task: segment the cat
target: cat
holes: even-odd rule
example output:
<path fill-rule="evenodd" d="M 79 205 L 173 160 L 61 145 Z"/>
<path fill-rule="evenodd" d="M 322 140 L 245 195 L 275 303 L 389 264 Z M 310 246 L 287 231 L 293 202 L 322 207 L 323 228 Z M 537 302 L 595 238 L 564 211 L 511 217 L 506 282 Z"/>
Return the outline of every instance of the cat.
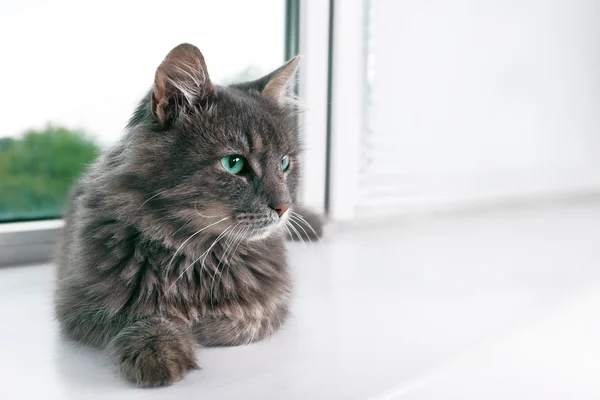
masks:
<path fill-rule="evenodd" d="M 292 205 L 299 183 L 301 148 L 294 118 L 294 109 L 287 100 L 287 89 L 295 76 L 299 61 L 297 57 L 260 79 L 223 87 L 211 83 L 203 55 L 197 47 L 184 43 L 172 49 L 156 70 L 154 84 L 132 115 L 122 139 L 92 164 L 73 190 L 65 215 L 65 225 L 58 249 L 55 300 L 55 314 L 63 333 L 78 341 L 105 349 L 123 377 L 141 387 L 171 385 L 198 367 L 195 351 L 197 346 L 232 346 L 258 341 L 274 333 L 286 320 L 292 287 L 285 256 L 284 236 L 294 232 L 305 239 L 315 239 L 323 230 L 320 216 Z"/>

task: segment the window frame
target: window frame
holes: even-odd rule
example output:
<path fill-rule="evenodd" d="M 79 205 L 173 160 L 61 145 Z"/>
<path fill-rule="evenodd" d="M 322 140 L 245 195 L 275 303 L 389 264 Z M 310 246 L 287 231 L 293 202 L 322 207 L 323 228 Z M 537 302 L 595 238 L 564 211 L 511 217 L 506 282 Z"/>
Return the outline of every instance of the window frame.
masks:
<path fill-rule="evenodd" d="M 299 126 L 304 149 L 303 158 L 303 172 L 301 178 L 298 202 L 318 213 L 323 215 L 327 213 L 328 188 L 327 179 L 329 172 L 329 139 L 330 103 L 329 92 L 331 84 L 330 64 L 331 48 L 330 38 L 332 33 L 330 29 L 332 22 L 331 5 L 334 1 L 308 0 L 300 1 L 299 16 L 299 53 L 302 57 L 299 76 L 298 92 L 300 101 Z"/>
<path fill-rule="evenodd" d="M 339 1 L 331 0 L 332 4 L 330 88 L 329 136 L 328 189 L 327 209 L 329 217 L 336 221 L 352 221 L 356 214 L 356 204 L 359 186 L 361 151 L 361 140 L 366 124 L 367 52 L 367 19 L 370 0 L 349 0 Z"/>

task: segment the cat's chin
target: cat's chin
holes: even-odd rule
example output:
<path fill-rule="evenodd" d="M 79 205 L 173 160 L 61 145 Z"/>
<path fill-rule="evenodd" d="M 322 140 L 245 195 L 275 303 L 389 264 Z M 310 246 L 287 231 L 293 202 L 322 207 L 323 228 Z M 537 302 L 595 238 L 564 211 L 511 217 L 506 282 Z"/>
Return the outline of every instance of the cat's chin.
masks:
<path fill-rule="evenodd" d="M 283 218 L 274 224 L 261 229 L 254 232 L 251 236 L 247 237 L 247 241 L 258 241 L 266 239 L 272 236 L 281 234 L 284 226 L 287 221 L 287 218 Z"/>
<path fill-rule="evenodd" d="M 258 231 L 257 231 L 252 235 L 247 238 L 248 241 L 258 241 L 266 239 L 271 236 L 278 233 L 279 231 L 279 224 L 276 224 L 262 229 Z"/>

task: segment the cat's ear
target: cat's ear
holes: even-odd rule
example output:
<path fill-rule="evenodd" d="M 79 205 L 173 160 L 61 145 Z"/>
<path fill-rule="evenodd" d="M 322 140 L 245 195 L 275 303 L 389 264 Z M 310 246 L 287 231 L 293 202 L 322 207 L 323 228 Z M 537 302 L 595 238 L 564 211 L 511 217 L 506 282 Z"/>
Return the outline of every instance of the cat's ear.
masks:
<path fill-rule="evenodd" d="M 297 56 L 290 60 L 285 64 L 265 77 L 265 84 L 262 90 L 262 94 L 279 103 L 285 100 L 288 91 L 295 79 L 301 57 Z"/>
<path fill-rule="evenodd" d="M 211 83 L 203 55 L 198 48 L 190 44 L 185 43 L 179 45 L 170 51 L 164 60 L 156 70 L 151 102 L 152 114 L 163 125 L 173 114 L 175 107 L 184 102 L 191 104 L 196 101 L 204 99 L 211 95 L 215 90 L 214 85 Z"/>

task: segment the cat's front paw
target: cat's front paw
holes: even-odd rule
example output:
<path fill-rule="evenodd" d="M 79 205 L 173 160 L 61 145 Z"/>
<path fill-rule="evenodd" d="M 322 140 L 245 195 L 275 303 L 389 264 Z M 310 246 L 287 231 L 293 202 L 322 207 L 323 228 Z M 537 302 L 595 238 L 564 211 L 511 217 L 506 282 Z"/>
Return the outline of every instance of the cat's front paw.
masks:
<path fill-rule="evenodd" d="M 282 325 L 288 315 L 288 311 L 285 306 L 281 306 L 274 312 L 266 315 L 262 318 L 238 317 L 213 315 L 202 318 L 200 322 L 193 327 L 193 332 L 197 341 L 202 345 L 207 347 L 218 346 L 235 346 L 247 344 L 262 340 L 271 335 Z"/>
<path fill-rule="evenodd" d="M 168 386 L 182 379 L 188 372 L 199 368 L 195 358 L 195 343 L 190 333 L 164 319 L 158 318 L 137 322 L 126 327 L 109 343 L 109 350 L 116 362 L 119 371 L 127 380 L 141 387 Z"/>

